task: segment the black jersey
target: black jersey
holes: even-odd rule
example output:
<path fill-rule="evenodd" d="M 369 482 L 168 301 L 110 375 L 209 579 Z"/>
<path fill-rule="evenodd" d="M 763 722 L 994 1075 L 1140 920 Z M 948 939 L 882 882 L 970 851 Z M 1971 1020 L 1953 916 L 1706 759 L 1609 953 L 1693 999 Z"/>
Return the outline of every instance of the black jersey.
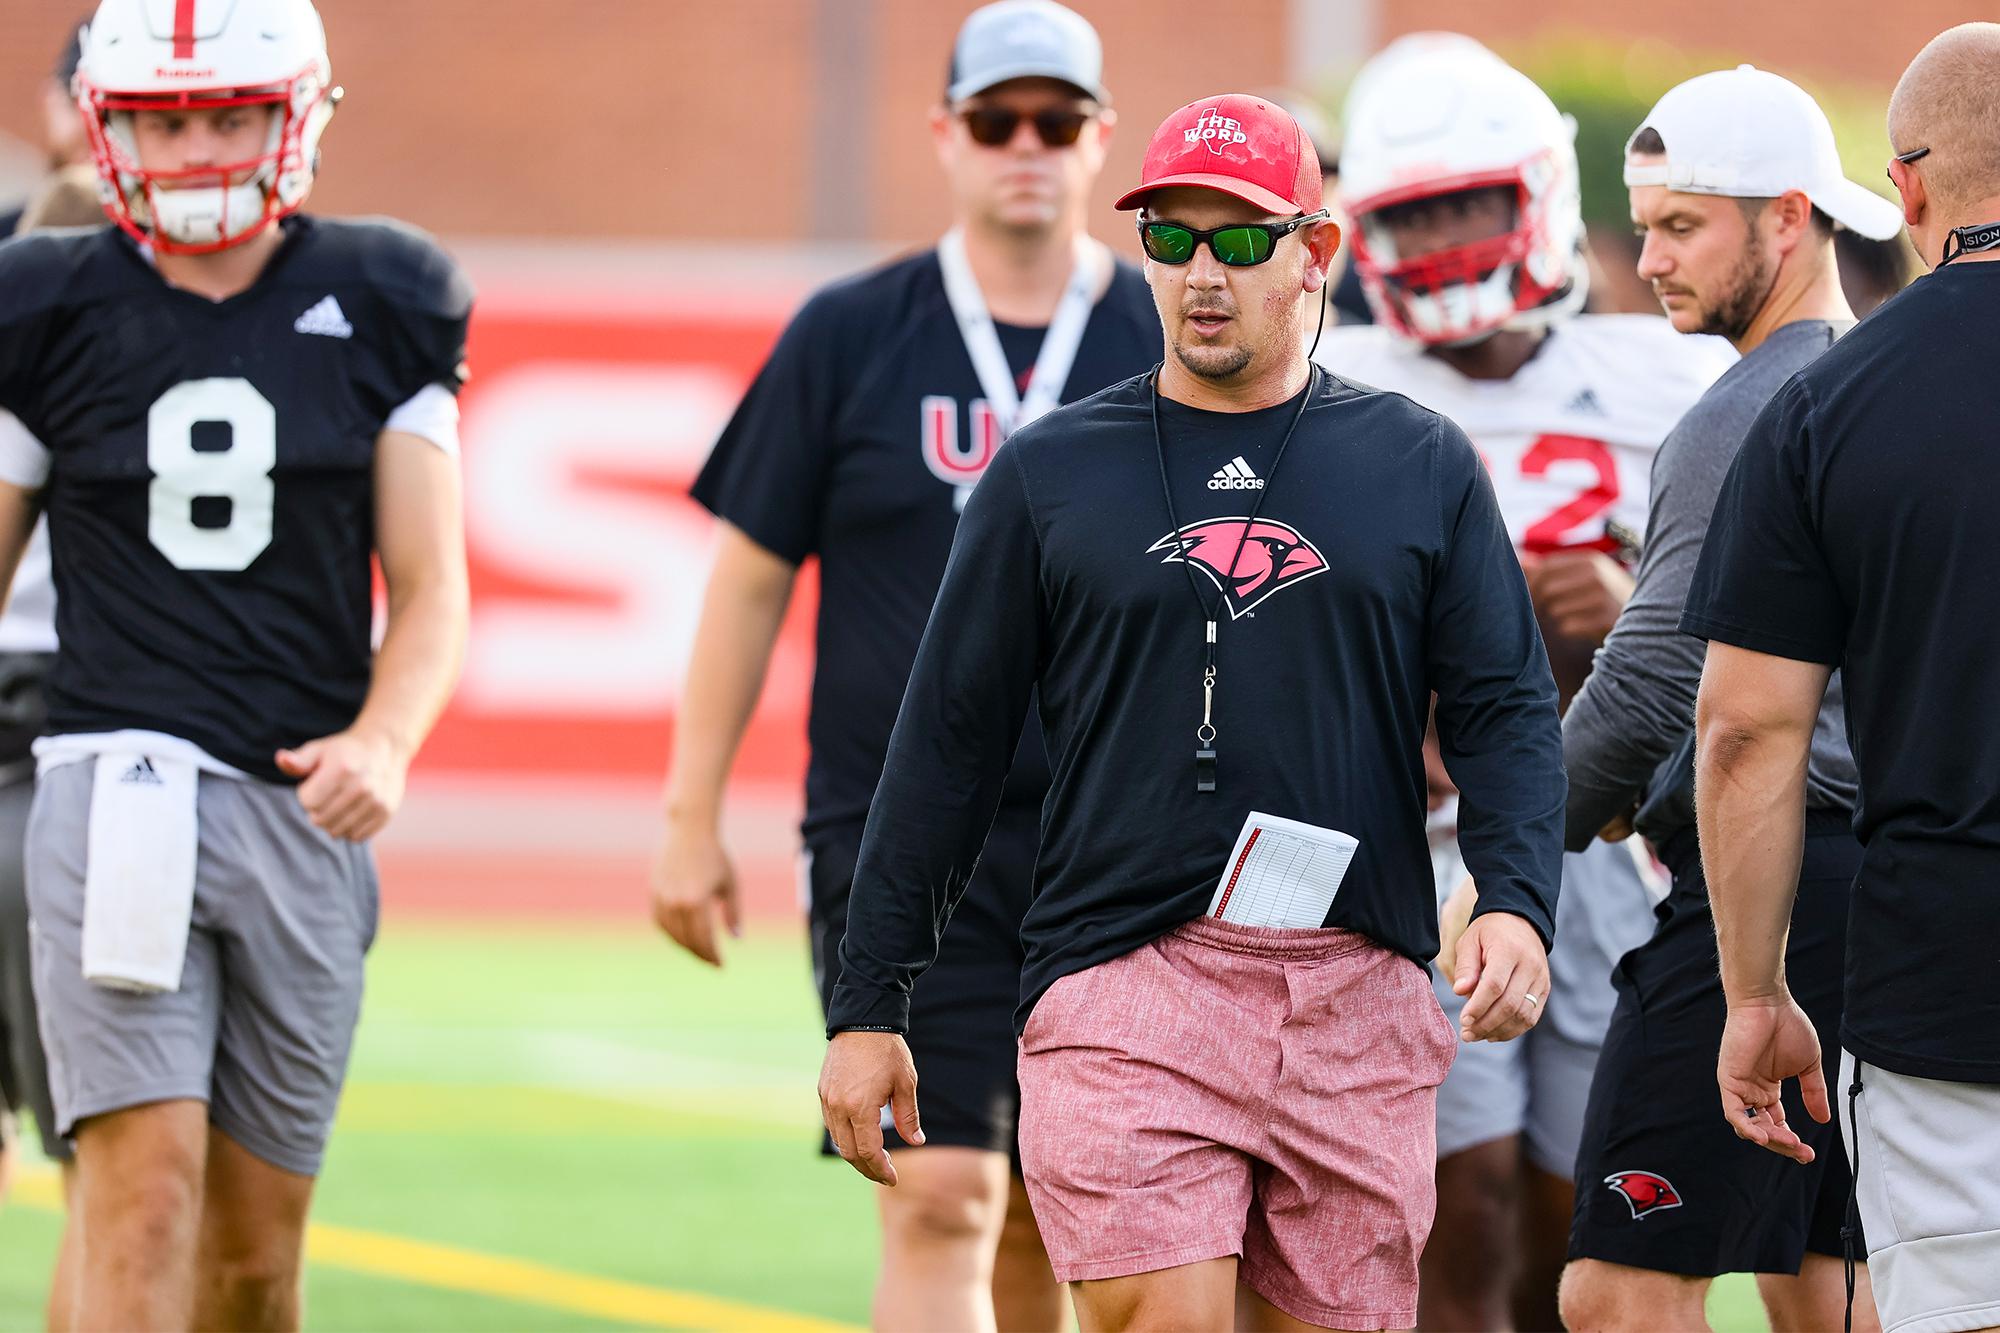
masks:
<path fill-rule="evenodd" d="M 999 433 L 947 300 L 936 251 L 927 251 L 822 289 L 796 315 L 724 432 L 692 489 L 694 498 L 773 553 L 795 564 L 816 553 L 821 559 L 816 671 L 811 700 L 805 830 L 808 839 L 843 825 L 857 833 L 873 795 L 902 694 L 943 573 L 965 498 L 1000 445 Z M 1092 312 L 1061 398 L 1071 402 L 1139 372 L 1160 360 L 1163 339 L 1148 287 L 1138 270 L 1122 262 Z M 1048 787 L 1047 760 L 1031 727 L 1007 791 L 1011 802 L 1038 803 Z M 998 326 L 1002 347 L 1016 376 L 1030 372 L 1044 331 Z"/>
<path fill-rule="evenodd" d="M 397 224 L 290 218 L 282 246 L 251 288 L 221 303 L 167 285 L 135 244 L 113 228 L 31 235 L 0 244 L 0 401 L 48 451 L 44 502 L 50 528 L 61 647 L 50 687 L 50 731 L 61 734 L 140 728 L 181 737 L 254 776 L 282 781 L 273 752 L 350 726 L 369 687 L 374 446 L 392 412 L 431 384 L 455 391 L 462 380 L 471 286 L 428 237 Z"/>

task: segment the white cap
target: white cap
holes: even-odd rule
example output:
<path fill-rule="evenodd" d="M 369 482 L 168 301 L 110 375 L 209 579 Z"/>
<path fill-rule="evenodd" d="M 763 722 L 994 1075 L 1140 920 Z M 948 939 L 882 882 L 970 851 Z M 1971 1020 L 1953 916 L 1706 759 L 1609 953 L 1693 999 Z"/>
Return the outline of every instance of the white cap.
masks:
<path fill-rule="evenodd" d="M 1667 149 L 1665 164 L 1633 164 L 1629 139 L 1623 181 L 1628 187 L 1663 186 L 1678 192 L 1769 199 L 1797 189 L 1832 219 L 1869 239 L 1891 240 L 1903 226 L 1899 206 L 1844 176 L 1830 123 L 1814 99 L 1791 81 L 1744 63 L 1733 70 L 1710 72 L 1684 82 L 1662 96 L 1632 138 L 1649 127 L 1657 133 Z"/>
<path fill-rule="evenodd" d="M 1101 103 L 1110 100 L 1102 85 L 1102 45 L 1096 30 L 1079 14 L 1051 0 L 998 0 L 973 12 L 965 21 L 956 40 L 948 78 L 947 97 L 954 102 L 1015 78 L 1042 77 L 1068 82 Z"/>

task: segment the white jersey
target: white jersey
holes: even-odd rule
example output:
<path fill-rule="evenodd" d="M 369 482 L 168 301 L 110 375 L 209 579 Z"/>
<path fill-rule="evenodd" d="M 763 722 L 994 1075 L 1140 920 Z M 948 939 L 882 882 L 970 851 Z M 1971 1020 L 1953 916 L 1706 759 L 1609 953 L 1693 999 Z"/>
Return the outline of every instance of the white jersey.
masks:
<path fill-rule="evenodd" d="M 1724 339 L 1676 334 L 1664 318 L 1642 315 L 1581 315 L 1554 326 L 1533 357 L 1508 381 L 1470 380 L 1419 345 L 1378 326 L 1342 326 L 1326 330 L 1315 359 L 1345 380 L 1396 392 L 1450 418 L 1468 435 L 1485 462 L 1516 550 L 1537 555 L 1564 549 L 1615 550 L 1619 543 L 1606 524 L 1615 523 L 1636 536 L 1644 534 L 1652 460 L 1664 436 L 1737 356 Z"/>
<path fill-rule="evenodd" d="M 1378 326 L 1342 326 L 1325 331 L 1315 359 L 1345 380 L 1399 393 L 1454 420 L 1483 456 L 1515 549 L 1527 555 L 1569 549 L 1615 551 L 1620 545 L 1611 523 L 1640 538 L 1647 520 L 1652 462 L 1660 442 L 1737 355 L 1719 338 L 1679 335 L 1664 318 L 1641 315 L 1580 315 L 1554 326 L 1533 357 L 1507 381 L 1471 380 L 1415 343 Z M 1586 853 L 1566 855 L 1551 968 L 1561 1000 L 1550 1008 L 1548 1026 L 1570 1041 L 1592 1046 L 1600 1042 L 1616 998 L 1609 976 L 1618 957 L 1650 937 L 1660 884 L 1634 855 L 1636 844 L 1596 843 Z M 1455 812 L 1447 807 L 1429 822 L 1440 899 L 1466 874 L 1455 841 Z M 1461 1096 L 1478 1096 L 1469 1062 L 1462 1093 L 1450 1078 L 1440 1093 L 1440 1116 Z"/>

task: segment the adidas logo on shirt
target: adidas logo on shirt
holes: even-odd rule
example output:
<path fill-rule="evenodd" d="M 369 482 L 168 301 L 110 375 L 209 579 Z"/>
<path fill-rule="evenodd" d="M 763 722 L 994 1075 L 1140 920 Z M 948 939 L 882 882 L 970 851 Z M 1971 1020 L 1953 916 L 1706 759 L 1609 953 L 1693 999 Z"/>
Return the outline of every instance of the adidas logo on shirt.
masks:
<path fill-rule="evenodd" d="M 1207 485 L 1208 489 L 1219 491 L 1230 490 L 1262 490 L 1266 483 L 1256 475 L 1248 463 L 1239 455 L 1223 468 L 1216 471 Z"/>
<path fill-rule="evenodd" d="M 335 297 L 329 293 L 295 320 L 294 328 L 297 333 L 347 339 L 352 338 L 355 331 Z"/>
<path fill-rule="evenodd" d="M 1594 391 L 1586 386 L 1568 402 L 1565 410 L 1574 413 L 1604 416 L 1605 412 Z"/>
<path fill-rule="evenodd" d="M 148 758 L 143 756 L 120 777 L 121 783 L 132 783 L 156 785 L 163 785 L 163 780 Z"/>

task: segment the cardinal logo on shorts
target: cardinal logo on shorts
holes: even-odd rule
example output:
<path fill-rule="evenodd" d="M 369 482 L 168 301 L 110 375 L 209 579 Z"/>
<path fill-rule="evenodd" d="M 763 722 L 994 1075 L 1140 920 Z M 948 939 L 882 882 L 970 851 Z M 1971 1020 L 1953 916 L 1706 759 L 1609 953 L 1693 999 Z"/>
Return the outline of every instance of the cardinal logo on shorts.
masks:
<path fill-rule="evenodd" d="M 1634 1220 L 1640 1220 L 1652 1213 L 1682 1206 L 1683 1200 L 1673 1185 L 1663 1177 L 1647 1171 L 1629 1170 L 1615 1173 L 1604 1178 L 1604 1184 L 1623 1198 L 1630 1209 Z"/>
<path fill-rule="evenodd" d="M 1308 539 L 1285 523 L 1259 518 L 1253 527 L 1245 517 L 1211 519 L 1191 524 L 1149 546 L 1148 553 L 1164 553 L 1162 564 L 1189 563 L 1202 571 L 1222 591 L 1232 619 L 1241 617 L 1279 590 L 1327 570 L 1326 559 Z"/>

